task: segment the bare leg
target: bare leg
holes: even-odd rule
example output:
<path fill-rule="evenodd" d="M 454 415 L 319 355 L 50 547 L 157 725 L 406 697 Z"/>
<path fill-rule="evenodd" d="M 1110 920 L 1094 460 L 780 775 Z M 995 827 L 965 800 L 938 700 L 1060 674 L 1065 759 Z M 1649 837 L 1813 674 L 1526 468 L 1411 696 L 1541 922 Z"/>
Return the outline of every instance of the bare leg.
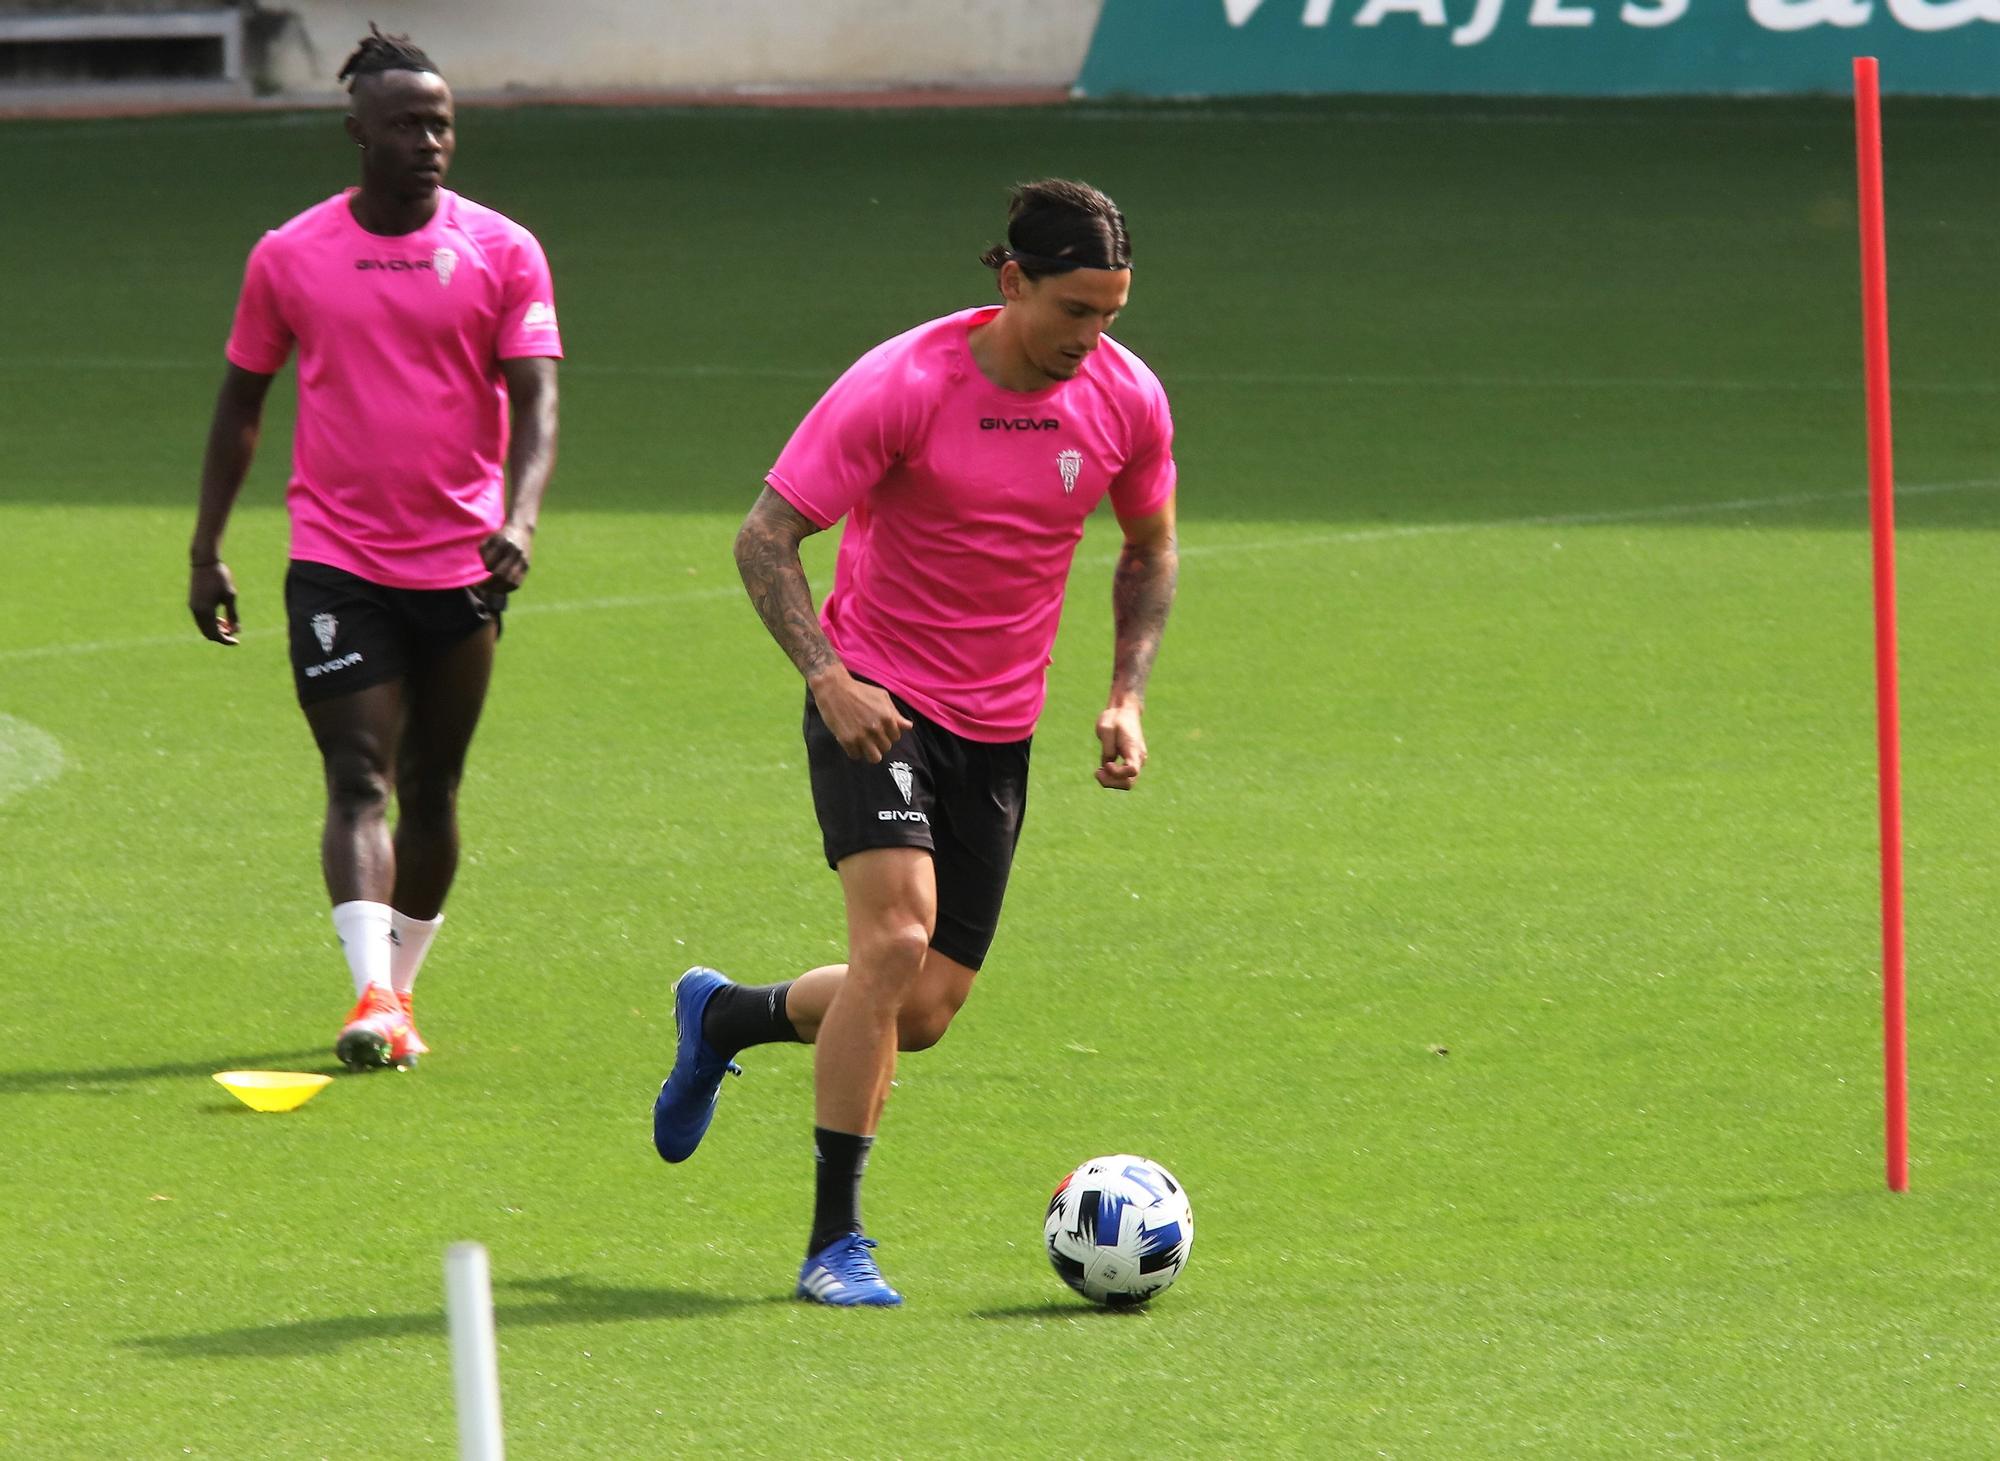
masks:
<path fill-rule="evenodd" d="M 396 857 L 386 824 L 387 793 L 396 773 L 395 755 L 404 716 L 404 695 L 401 681 L 389 681 L 340 697 L 307 705 L 304 712 L 322 756 L 328 802 L 322 840 L 322 866 L 328 892 L 333 905 L 359 900 L 389 903 L 396 878 Z"/>
<path fill-rule="evenodd" d="M 849 967 L 844 963 L 816 967 L 798 976 L 786 992 L 785 1011 L 801 1042 L 815 1044 L 819 1029 Z"/>
<path fill-rule="evenodd" d="M 480 717 L 491 676 L 497 627 L 488 624 L 464 638 L 409 679 L 409 709 L 395 766 L 398 812 L 394 838 L 395 872 L 391 904 L 406 917 L 427 921 L 438 916 L 453 880 L 460 855 L 456 800 L 466 755 Z"/>
<path fill-rule="evenodd" d="M 899 1051 L 924 1050 L 936 1044 L 966 1000 L 978 972 L 929 948 L 917 980 L 898 1012 L 897 1047 Z M 819 1030 L 849 967 L 845 963 L 815 967 L 795 979 L 786 995 L 786 1012 L 801 1042 L 816 1043 Z"/>
<path fill-rule="evenodd" d="M 815 1110 L 818 1127 L 865 1136 L 875 1133 L 895 1066 L 898 1013 L 921 973 L 935 916 L 935 885 L 929 852 L 912 848 L 882 848 L 857 853 L 839 864 L 849 931 L 849 962 L 818 1025 L 815 1044 Z"/>

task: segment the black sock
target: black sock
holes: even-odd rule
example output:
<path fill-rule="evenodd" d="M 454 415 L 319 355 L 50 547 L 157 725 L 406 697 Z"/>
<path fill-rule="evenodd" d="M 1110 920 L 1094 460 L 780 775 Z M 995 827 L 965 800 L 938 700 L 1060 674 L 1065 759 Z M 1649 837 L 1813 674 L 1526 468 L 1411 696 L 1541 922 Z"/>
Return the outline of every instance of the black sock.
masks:
<path fill-rule="evenodd" d="M 808 1249 L 809 1257 L 846 1234 L 861 1232 L 860 1207 L 860 1185 L 875 1138 L 815 1127 L 816 1171 L 816 1194 L 813 1227 Z"/>
<path fill-rule="evenodd" d="M 703 1037 L 720 1055 L 731 1056 L 742 1049 L 759 1044 L 781 1041 L 796 1042 L 799 1037 L 785 1010 L 785 1002 L 792 980 L 776 984 L 754 987 L 729 984 L 717 989 L 708 1002 L 702 1019 Z"/>

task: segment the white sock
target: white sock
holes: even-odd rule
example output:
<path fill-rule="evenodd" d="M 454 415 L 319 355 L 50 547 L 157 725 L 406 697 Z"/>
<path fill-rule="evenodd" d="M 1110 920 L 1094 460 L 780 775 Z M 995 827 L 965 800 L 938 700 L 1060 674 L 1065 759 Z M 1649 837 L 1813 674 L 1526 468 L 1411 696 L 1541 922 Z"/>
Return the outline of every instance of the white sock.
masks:
<path fill-rule="evenodd" d="M 392 909 L 392 953 L 391 968 L 393 989 L 400 994 L 409 993 L 444 917 L 442 913 L 429 920 L 415 919 Z"/>
<path fill-rule="evenodd" d="M 365 993 L 371 984 L 391 989 L 392 909 L 385 903 L 357 900 L 334 905 L 331 916 L 351 972 L 357 997 Z"/>

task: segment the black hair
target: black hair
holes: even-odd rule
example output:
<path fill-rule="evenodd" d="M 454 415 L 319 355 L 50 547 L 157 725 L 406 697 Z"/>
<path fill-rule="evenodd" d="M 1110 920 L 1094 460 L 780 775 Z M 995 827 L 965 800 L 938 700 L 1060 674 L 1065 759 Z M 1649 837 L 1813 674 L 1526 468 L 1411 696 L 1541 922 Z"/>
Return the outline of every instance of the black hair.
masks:
<path fill-rule="evenodd" d="M 1123 213 L 1112 200 L 1098 189 L 1077 180 L 1045 179 L 1016 185 L 1010 196 L 1006 245 L 987 249 L 980 262 L 996 270 L 1012 259 L 1031 280 L 1085 268 L 1120 270 L 1131 268 L 1131 248 Z"/>
<path fill-rule="evenodd" d="M 386 35 L 371 21 L 370 34 L 363 38 L 337 74 L 336 81 L 349 81 L 349 92 L 364 77 L 395 70 L 442 74 L 426 53 L 412 44 L 408 35 Z"/>

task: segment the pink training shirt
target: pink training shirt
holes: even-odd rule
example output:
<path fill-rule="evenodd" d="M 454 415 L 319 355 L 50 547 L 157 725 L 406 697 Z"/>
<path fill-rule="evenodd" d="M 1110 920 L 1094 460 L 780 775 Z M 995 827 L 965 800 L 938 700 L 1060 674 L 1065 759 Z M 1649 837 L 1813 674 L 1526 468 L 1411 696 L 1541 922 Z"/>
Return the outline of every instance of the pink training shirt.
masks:
<path fill-rule="evenodd" d="M 460 588 L 487 578 L 478 545 L 503 524 L 508 417 L 501 359 L 562 356 L 549 270 L 541 246 L 527 230 L 491 209 L 441 189 L 437 212 L 421 230 L 399 237 L 370 234 L 355 221 L 345 191 L 264 235 L 250 255 L 226 356 L 244 370 L 274 375 L 298 345 L 298 409 L 288 501 L 292 525 L 291 558 L 332 566 L 386 586 L 421 589 Z"/>
<path fill-rule="evenodd" d="M 985 378 L 970 353 L 969 332 L 999 314 L 993 305 L 928 322 L 869 351 L 834 384 L 801 423 L 765 480 L 775 491 L 822 528 L 847 517 L 832 590 L 821 607 L 824 632 L 851 672 L 885 685 L 949 731 L 985 743 L 1029 737 L 1045 699 L 1045 679 L 1073 554 L 1089 514 L 1107 494 L 1122 518 L 1145 517 L 1167 506 L 1176 486 L 1169 404 L 1158 380 L 1139 358 L 1106 335 L 1074 378 L 1032 393 L 1003 390 Z"/>

